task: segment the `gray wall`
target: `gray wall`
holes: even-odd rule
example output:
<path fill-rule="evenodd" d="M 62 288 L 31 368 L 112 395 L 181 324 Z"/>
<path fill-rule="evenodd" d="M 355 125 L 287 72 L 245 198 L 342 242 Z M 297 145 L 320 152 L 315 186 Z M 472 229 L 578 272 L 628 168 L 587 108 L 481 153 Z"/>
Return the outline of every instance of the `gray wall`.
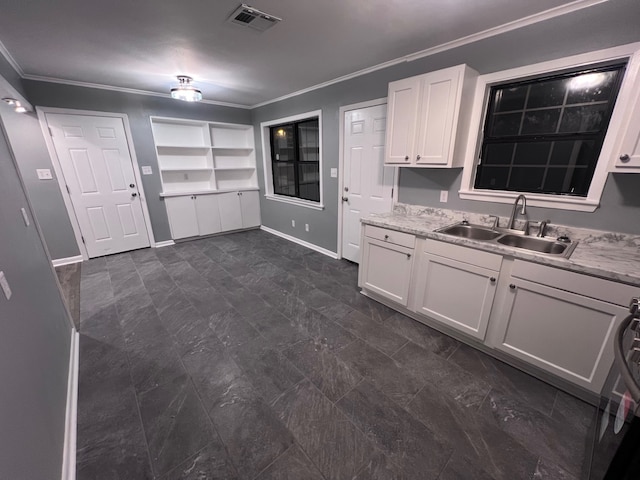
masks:
<path fill-rule="evenodd" d="M 0 292 L 0 406 L 0 478 L 13 479 L 47 480 L 60 478 L 64 437 L 66 397 L 70 344 L 71 324 L 58 289 L 56 279 L 39 233 L 35 226 L 24 191 L 11 157 L 3 132 L 0 127 L 0 190 L 2 197 L 0 204 L 0 265 L 14 293 L 9 301 Z M 31 226 L 26 227 L 19 209 L 26 208 L 32 221 Z"/>
<path fill-rule="evenodd" d="M 28 99 L 33 105 L 105 112 L 123 113 L 128 115 L 137 159 L 140 166 L 149 165 L 153 167 L 153 175 L 142 175 L 144 189 L 151 218 L 152 227 L 156 241 L 170 240 L 171 236 L 164 202 L 159 196 L 161 185 L 149 116 L 161 116 L 246 124 L 251 123 L 249 110 L 200 103 L 194 104 L 173 100 L 169 98 L 135 94 L 37 81 L 25 80 L 24 84 Z M 28 185 L 29 193 L 34 199 L 34 204 L 56 203 L 55 211 L 49 211 L 52 229 L 43 229 L 45 238 L 52 252 L 65 252 L 66 245 L 55 243 L 59 239 L 68 238 L 69 232 L 60 233 L 57 229 L 66 229 L 64 219 L 67 215 L 64 205 L 59 203 L 50 190 L 38 183 Z M 60 227 L 55 226 L 55 219 L 60 219 Z"/>
<path fill-rule="evenodd" d="M 633 42 L 640 41 L 640 3 L 636 0 L 611 0 L 605 3 L 408 63 L 404 63 L 252 110 L 253 123 L 256 128 L 256 145 L 261 143 L 259 124 L 266 121 L 319 109 L 323 111 L 323 162 L 325 211 L 317 211 L 261 199 L 262 223 L 267 226 L 333 251 L 337 248 L 338 181 L 329 177 L 330 168 L 338 166 L 339 106 L 385 97 L 388 82 L 458 64 L 465 63 L 483 74 Z M 637 191 L 640 186 L 640 175 L 614 175 L 609 178 L 602 200 L 602 206 L 595 213 L 583 213 L 531 208 L 530 218 L 549 218 L 552 222 L 601 229 L 640 233 L 640 225 L 629 220 L 640 215 Z M 443 206 L 439 202 L 440 190 L 449 190 L 449 202 L 445 207 L 502 214 L 509 211 L 508 205 L 483 202 L 463 201 L 458 198 L 461 170 L 431 170 L 401 169 L 399 188 L 399 201 L 430 206 Z M 258 156 L 260 186 L 263 190 L 262 153 L 259 147 Z M 312 230 L 307 234 L 299 227 L 291 228 L 291 219 L 296 219 L 296 225 L 310 224 Z"/>
<path fill-rule="evenodd" d="M 24 97 L 27 98 L 21 81 L 20 75 L 14 69 L 12 65 L 8 62 L 4 56 L 0 54 L 0 76 L 4 78 L 10 85 Z"/>

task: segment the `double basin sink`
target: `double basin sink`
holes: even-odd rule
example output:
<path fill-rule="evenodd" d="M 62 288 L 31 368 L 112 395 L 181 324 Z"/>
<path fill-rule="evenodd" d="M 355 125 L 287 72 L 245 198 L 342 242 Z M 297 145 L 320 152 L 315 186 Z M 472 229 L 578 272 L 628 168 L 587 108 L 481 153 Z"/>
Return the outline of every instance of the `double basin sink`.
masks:
<path fill-rule="evenodd" d="M 521 249 L 543 254 L 567 258 L 569 257 L 575 248 L 578 242 L 573 242 L 567 237 L 559 237 L 555 239 L 527 236 L 521 231 L 499 228 L 495 228 L 484 226 L 470 224 L 466 221 L 436 230 L 436 232 L 459 237 Z"/>

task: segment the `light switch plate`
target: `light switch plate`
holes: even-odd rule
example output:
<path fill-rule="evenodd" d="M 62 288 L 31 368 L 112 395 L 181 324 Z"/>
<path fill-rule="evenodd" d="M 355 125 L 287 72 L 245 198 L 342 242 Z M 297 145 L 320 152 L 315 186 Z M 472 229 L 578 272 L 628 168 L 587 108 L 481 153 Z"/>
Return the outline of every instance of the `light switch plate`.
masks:
<path fill-rule="evenodd" d="M 333 178 L 337 178 L 338 174 L 337 168 L 331 168 L 330 171 L 330 176 Z"/>
<path fill-rule="evenodd" d="M 36 172 L 39 180 L 51 180 L 53 177 L 50 169 L 36 169 Z"/>
<path fill-rule="evenodd" d="M 143 176 L 144 175 L 152 175 L 152 167 L 150 166 L 142 166 L 141 168 Z"/>
<path fill-rule="evenodd" d="M 5 275 L 3 271 L 0 271 L 0 286 L 2 289 L 8 301 L 12 297 L 12 292 Z"/>
<path fill-rule="evenodd" d="M 448 191 L 446 190 L 442 190 L 440 193 L 440 202 L 442 203 L 446 203 L 448 200 Z"/>

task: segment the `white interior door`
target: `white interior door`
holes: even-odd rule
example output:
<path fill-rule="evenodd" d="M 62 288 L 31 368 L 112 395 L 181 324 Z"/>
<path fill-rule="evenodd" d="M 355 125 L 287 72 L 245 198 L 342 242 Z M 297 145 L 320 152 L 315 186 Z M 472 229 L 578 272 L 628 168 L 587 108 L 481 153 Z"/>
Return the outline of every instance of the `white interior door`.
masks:
<path fill-rule="evenodd" d="M 344 133 L 342 211 L 342 256 L 347 259 L 359 263 L 360 259 L 360 239 L 361 231 L 360 218 L 371 213 L 383 213 L 391 210 L 393 202 L 392 193 L 395 169 L 384 165 L 386 119 L 387 105 L 374 106 L 345 112 L 344 125 Z"/>
<path fill-rule="evenodd" d="M 48 113 L 46 117 L 51 133 L 53 142 L 69 192 L 74 211 L 90 258 L 150 246 L 149 237 L 142 210 L 141 201 L 137 186 L 122 118 Z"/>

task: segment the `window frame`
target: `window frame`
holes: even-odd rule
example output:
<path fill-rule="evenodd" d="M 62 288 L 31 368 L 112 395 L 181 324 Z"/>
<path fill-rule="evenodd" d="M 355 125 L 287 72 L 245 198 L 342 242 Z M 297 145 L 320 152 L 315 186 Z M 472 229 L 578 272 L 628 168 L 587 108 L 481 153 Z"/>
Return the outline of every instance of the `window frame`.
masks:
<path fill-rule="evenodd" d="M 617 147 L 623 134 L 623 121 L 632 97 L 634 86 L 640 67 L 640 42 L 559 59 L 484 75 L 478 77 L 471 116 L 463 173 L 459 195 L 461 199 L 500 203 L 511 203 L 520 194 L 526 194 L 529 205 L 549 208 L 591 212 L 595 211 L 599 205 L 606 181 L 614 160 Z M 586 197 L 560 195 L 498 190 L 475 189 L 474 185 L 478 162 L 483 142 L 483 130 L 489 105 L 490 91 L 492 86 L 557 74 L 566 70 L 584 68 L 600 63 L 625 60 L 628 62 L 595 168 L 594 174 Z"/>
<path fill-rule="evenodd" d="M 263 158 L 263 165 L 265 190 L 264 197 L 269 200 L 281 202 L 318 210 L 324 210 L 323 193 L 323 143 L 322 110 L 317 110 L 291 116 L 267 121 L 260 124 Z M 286 195 L 275 194 L 273 184 L 272 151 L 270 129 L 275 126 L 307 120 L 315 119 L 317 117 L 319 129 L 318 133 L 319 137 L 319 159 L 318 163 L 319 173 L 319 202 L 308 200 Z"/>

